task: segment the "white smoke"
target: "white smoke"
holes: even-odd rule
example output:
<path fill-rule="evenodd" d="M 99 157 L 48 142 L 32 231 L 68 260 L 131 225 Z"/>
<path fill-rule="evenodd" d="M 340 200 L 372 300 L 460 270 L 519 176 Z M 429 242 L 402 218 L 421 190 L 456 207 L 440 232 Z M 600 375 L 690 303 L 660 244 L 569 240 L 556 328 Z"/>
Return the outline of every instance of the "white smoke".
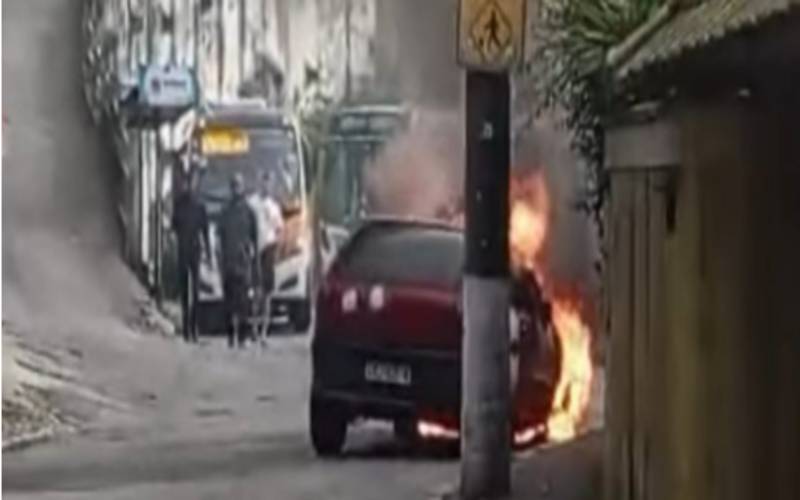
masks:
<path fill-rule="evenodd" d="M 3 133 L 8 142 L 3 161 L 3 277 L 3 318 L 26 323 L 46 321 L 61 325 L 72 321 L 88 323 L 90 319 L 116 317 L 126 312 L 136 284 L 119 257 L 119 233 L 116 220 L 115 177 L 119 172 L 107 138 L 90 124 L 80 85 L 82 49 L 80 26 L 81 10 L 70 6 L 40 1 L 35 9 L 28 1 L 3 6 L 16 22 L 9 23 L 9 37 L 28 49 L 4 52 L 3 112 L 9 121 Z M 46 15 L 62 20 L 52 38 L 43 37 L 27 28 L 41 22 L 37 17 Z M 54 53 L 58 55 L 52 61 L 45 56 Z M 62 75 L 60 80 L 51 79 L 52 74 Z"/>
<path fill-rule="evenodd" d="M 386 145 L 366 171 L 366 185 L 369 203 L 373 210 L 378 213 L 429 218 L 436 217 L 444 208 L 451 207 L 461 196 L 463 189 L 464 154 L 462 121 L 459 113 L 442 111 L 421 111 L 416 116 L 411 127 Z"/>
<path fill-rule="evenodd" d="M 366 171 L 366 184 L 370 206 L 377 213 L 428 218 L 440 217 L 444 209 L 460 206 L 463 198 L 465 157 L 463 113 L 430 110 L 421 111 L 410 130 L 389 143 Z M 512 175 L 532 170 L 543 170 L 551 201 L 551 218 L 543 263 L 554 280 L 565 283 L 580 283 L 592 291 L 598 289 L 600 280 L 594 268 L 600 253 L 596 232 L 591 219 L 576 209 L 584 189 L 579 157 L 570 149 L 568 132 L 559 126 L 551 116 L 535 120 L 530 128 L 520 133 L 515 142 Z"/>
<path fill-rule="evenodd" d="M 598 287 L 594 265 L 599 255 L 599 248 L 595 229 L 591 220 L 584 213 L 577 210 L 576 205 L 581 200 L 585 187 L 580 165 L 580 158 L 571 150 L 569 133 L 551 116 L 544 116 L 533 122 L 529 129 L 520 134 L 516 143 L 513 165 L 517 170 L 542 169 L 545 178 L 552 203 L 550 229 L 545 249 L 545 264 L 549 275 L 559 282 L 570 283 L 581 283 L 592 288 Z"/>

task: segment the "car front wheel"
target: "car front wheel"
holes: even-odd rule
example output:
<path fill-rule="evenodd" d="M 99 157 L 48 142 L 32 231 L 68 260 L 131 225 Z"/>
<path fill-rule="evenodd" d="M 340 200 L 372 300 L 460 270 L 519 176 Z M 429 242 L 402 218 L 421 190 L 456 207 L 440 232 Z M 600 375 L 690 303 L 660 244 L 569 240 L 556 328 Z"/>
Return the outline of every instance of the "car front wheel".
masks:
<path fill-rule="evenodd" d="M 347 416 L 341 406 L 326 400 L 318 396 L 312 396 L 310 406 L 310 431 L 312 444 L 317 454 L 323 457 L 337 456 L 341 453 L 346 438 L 347 426 Z"/>

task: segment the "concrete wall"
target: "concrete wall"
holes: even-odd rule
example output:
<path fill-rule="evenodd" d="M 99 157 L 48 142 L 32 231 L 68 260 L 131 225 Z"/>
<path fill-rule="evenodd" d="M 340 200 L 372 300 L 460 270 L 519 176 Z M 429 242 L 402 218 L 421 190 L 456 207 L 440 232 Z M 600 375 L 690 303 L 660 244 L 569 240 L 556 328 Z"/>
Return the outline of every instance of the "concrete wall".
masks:
<path fill-rule="evenodd" d="M 327 93 L 334 99 L 341 99 L 345 93 L 347 50 L 345 31 L 347 12 L 349 3 L 350 42 L 349 52 L 351 83 L 351 90 L 356 96 L 366 90 L 372 83 L 374 72 L 373 47 L 376 27 L 375 22 L 376 17 L 375 0 L 276 0 L 279 4 L 278 13 L 281 30 L 281 52 L 287 71 L 287 83 L 290 97 L 304 89 L 306 66 L 318 69 L 325 80 Z"/>

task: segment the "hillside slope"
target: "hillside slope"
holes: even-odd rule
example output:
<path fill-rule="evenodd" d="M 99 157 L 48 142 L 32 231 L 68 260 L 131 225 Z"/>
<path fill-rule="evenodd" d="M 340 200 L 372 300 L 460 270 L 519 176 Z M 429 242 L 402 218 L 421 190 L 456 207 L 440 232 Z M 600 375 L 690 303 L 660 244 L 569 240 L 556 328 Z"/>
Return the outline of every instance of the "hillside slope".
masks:
<path fill-rule="evenodd" d="M 51 393 L 84 376 L 62 374 L 91 368 L 108 357 L 103 353 L 122 349 L 131 332 L 124 321 L 135 316 L 144 294 L 118 256 L 118 234 L 112 201 L 115 170 L 113 154 L 98 130 L 90 124 L 81 93 L 80 68 L 81 53 L 80 32 L 81 0 L 8 0 L 3 2 L 3 113 L 6 118 L 2 180 L 3 362 L 3 413 L 25 410 L 14 405 L 42 407 L 56 399 Z M 3 425 L 4 437 L 11 426 Z"/>

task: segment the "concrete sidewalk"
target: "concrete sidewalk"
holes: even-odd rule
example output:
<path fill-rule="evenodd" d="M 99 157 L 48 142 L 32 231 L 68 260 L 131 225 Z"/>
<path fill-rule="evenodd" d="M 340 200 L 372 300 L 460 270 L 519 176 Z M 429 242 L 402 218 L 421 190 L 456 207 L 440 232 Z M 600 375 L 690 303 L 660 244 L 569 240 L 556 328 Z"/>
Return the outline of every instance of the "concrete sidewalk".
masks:
<path fill-rule="evenodd" d="M 574 441 L 561 445 L 537 450 L 530 455 L 515 462 L 512 471 L 512 499 L 537 500 L 541 499 L 556 500 L 594 500 L 602 498 L 602 470 L 603 432 L 595 431 Z"/>
<path fill-rule="evenodd" d="M 512 467 L 512 494 L 508 500 L 597 500 L 602 498 L 602 467 L 603 435 L 602 431 L 594 431 L 569 443 L 537 449 L 517 458 Z M 441 497 L 442 500 L 458 500 L 459 494 L 452 492 Z M 455 487 L 450 491 L 457 491 Z"/>

